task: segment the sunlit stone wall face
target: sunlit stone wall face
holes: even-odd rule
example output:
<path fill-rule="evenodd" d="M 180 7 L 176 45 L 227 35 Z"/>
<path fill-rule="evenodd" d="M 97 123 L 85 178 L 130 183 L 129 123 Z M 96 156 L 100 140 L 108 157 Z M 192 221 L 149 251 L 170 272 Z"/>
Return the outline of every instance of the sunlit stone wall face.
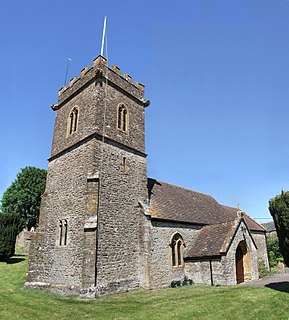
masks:
<path fill-rule="evenodd" d="M 145 203 L 147 198 L 146 157 L 144 153 L 144 107 L 149 104 L 143 97 L 143 86 L 138 83 L 132 84 L 132 79 L 126 74 L 123 78 L 117 68 L 109 69 L 104 58 L 100 57 L 94 61 L 94 67 L 82 70 L 80 78 L 72 78 L 69 87 L 60 89 L 58 104 L 52 107 L 56 112 L 52 151 L 49 162 L 46 189 L 42 199 L 39 226 L 32 241 L 26 287 L 42 287 L 54 292 L 69 293 L 79 293 L 83 296 L 91 297 L 96 295 L 134 289 L 142 286 L 148 280 L 141 275 L 145 271 L 140 255 L 145 250 L 143 226 L 146 218 L 140 209 L 139 202 Z M 118 108 L 120 104 L 126 108 L 126 130 L 118 129 Z M 67 225 L 67 244 L 60 243 L 61 234 L 60 223 L 64 221 Z M 71 114 L 78 117 L 72 130 L 70 130 Z"/>

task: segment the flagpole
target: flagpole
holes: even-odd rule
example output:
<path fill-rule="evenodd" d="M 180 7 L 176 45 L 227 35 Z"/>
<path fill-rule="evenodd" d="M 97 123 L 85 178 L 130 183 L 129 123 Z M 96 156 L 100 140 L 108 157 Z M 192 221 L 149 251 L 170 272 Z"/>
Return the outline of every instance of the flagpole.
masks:
<path fill-rule="evenodd" d="M 106 17 L 105 15 L 104 20 L 103 30 L 102 37 L 101 52 L 101 56 L 103 56 L 104 43 L 106 28 Z"/>
<path fill-rule="evenodd" d="M 64 86 L 66 86 L 67 78 L 68 73 L 69 65 L 72 60 L 71 58 L 68 58 L 67 66 L 66 71 L 64 83 Z"/>

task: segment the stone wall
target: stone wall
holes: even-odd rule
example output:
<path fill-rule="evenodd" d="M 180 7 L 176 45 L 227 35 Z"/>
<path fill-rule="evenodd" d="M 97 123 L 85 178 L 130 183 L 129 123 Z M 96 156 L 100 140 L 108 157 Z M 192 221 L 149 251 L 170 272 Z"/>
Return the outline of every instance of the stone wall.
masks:
<path fill-rule="evenodd" d="M 113 71 L 100 63 L 90 70 L 91 77 L 84 78 L 79 82 L 81 86 L 75 83 L 71 88 L 69 92 L 65 92 L 59 96 L 59 101 L 56 109 L 57 113 L 55 121 L 52 151 L 52 156 L 56 155 L 68 148 L 74 146 L 81 141 L 93 134 L 104 135 L 114 141 L 136 150 L 144 154 L 144 105 L 146 100 L 142 99 L 138 89 L 121 77 L 115 75 Z M 124 104 L 127 108 L 128 112 L 128 132 L 123 132 L 117 129 L 117 109 L 120 104 Z M 79 109 L 78 116 L 79 118 L 77 131 L 70 135 L 67 135 L 67 126 L 70 114 L 75 106 Z M 102 68 L 102 74 L 95 73 L 98 68 Z M 79 87 L 76 92 L 73 87 Z M 135 90 L 128 90 L 131 86 Z"/>
<path fill-rule="evenodd" d="M 49 162 L 46 189 L 42 199 L 39 226 L 33 240 L 33 246 L 29 259 L 29 264 L 26 287 L 37 286 L 46 287 L 51 291 L 70 293 L 80 292 L 84 296 L 116 292 L 122 290 L 129 290 L 140 286 L 140 270 L 142 269 L 140 255 L 144 234 L 143 229 L 144 217 L 139 206 L 139 201 L 145 202 L 147 197 L 146 158 L 144 151 L 144 111 L 143 86 L 137 87 L 104 65 L 95 63 L 94 67 L 88 71 L 81 79 L 71 82 L 70 87 L 60 93 L 58 104 L 53 106 L 56 115 L 52 151 L 52 155 Z M 117 129 L 117 109 L 120 103 L 124 104 L 128 111 L 128 131 L 124 132 Z M 68 229 L 67 245 L 59 245 L 59 221 L 67 221 Z M 76 106 L 78 110 L 78 119 L 77 130 L 70 134 L 67 129 L 71 112 Z M 148 281 L 143 277 L 142 282 Z"/>
<path fill-rule="evenodd" d="M 236 284 L 236 257 L 235 259 L 236 251 L 238 246 L 241 241 L 245 240 L 249 253 L 249 259 L 248 266 L 245 267 L 251 270 L 245 276 L 245 280 L 256 280 L 259 278 L 258 269 L 258 262 L 257 264 L 258 255 L 257 250 L 249 234 L 248 230 L 243 222 L 239 226 L 231 243 L 228 250 L 226 255 L 222 255 L 219 259 L 212 259 L 210 267 L 210 260 L 206 259 L 197 261 L 190 261 L 186 262 L 186 272 L 189 277 L 196 283 L 211 284 L 211 280 L 214 285 L 232 285 Z M 212 273 L 212 280 L 211 278 L 211 271 Z"/>
<path fill-rule="evenodd" d="M 217 258 L 211 260 L 207 259 L 203 260 L 191 261 L 186 262 L 186 273 L 190 279 L 192 279 L 194 283 L 200 284 L 215 285 L 227 285 L 226 270 L 226 257 L 222 257 L 219 259 L 215 259 Z"/>
<path fill-rule="evenodd" d="M 34 263 L 30 263 L 33 255 L 32 252 L 29 257 L 29 267 L 27 281 L 42 282 L 56 285 L 65 288 L 73 287 L 77 290 L 81 289 L 82 279 L 81 274 L 82 272 L 84 235 L 85 207 L 85 195 L 88 173 L 93 170 L 92 161 L 96 148 L 96 140 L 91 140 L 86 144 L 79 147 L 50 162 L 48 168 L 48 173 L 45 193 L 44 198 L 45 205 L 40 214 L 40 220 L 37 232 L 43 234 L 38 244 L 33 245 L 37 251 L 38 260 Z M 67 246 L 59 246 L 59 221 L 67 219 L 68 233 Z"/>
<path fill-rule="evenodd" d="M 249 254 L 249 263 L 248 267 L 250 268 L 250 274 L 246 275 L 245 273 L 245 280 L 256 280 L 259 278 L 258 267 L 258 253 L 253 241 L 249 234 L 249 231 L 243 221 L 239 226 L 232 242 L 226 256 L 226 276 L 228 285 L 236 284 L 236 259 L 235 259 L 237 247 L 241 241 L 245 241 L 246 243 Z"/>
<path fill-rule="evenodd" d="M 31 241 L 32 236 L 33 238 L 33 233 L 34 231 L 23 230 L 17 235 L 16 240 L 16 247 L 17 247 L 21 248 L 24 252 L 28 254 L 29 252 L 30 245 Z"/>
<path fill-rule="evenodd" d="M 104 151 L 103 176 L 101 184 L 101 190 L 98 221 L 97 275 L 97 282 L 98 294 L 129 290 L 140 286 L 139 270 L 140 266 L 140 247 L 142 239 L 142 230 L 144 217 L 137 202 L 146 200 L 146 159 L 137 155 L 132 154 L 111 146 L 106 146 Z M 127 160 L 127 168 L 125 172 L 121 168 L 123 155 Z M 100 156 L 96 153 L 96 157 Z"/>
<path fill-rule="evenodd" d="M 151 238 L 151 275 L 150 279 L 152 288 L 168 287 L 172 281 L 179 280 L 183 280 L 186 273 L 186 268 L 172 266 L 170 243 L 174 234 L 179 233 L 182 237 L 185 243 L 184 254 L 186 256 L 186 250 L 190 248 L 200 229 L 200 226 L 189 225 L 171 222 L 152 221 Z"/>
<path fill-rule="evenodd" d="M 251 232 L 258 249 L 258 257 L 262 260 L 263 260 L 267 269 L 269 270 L 269 264 L 267 248 L 266 237 L 265 233 L 261 232 L 253 231 Z"/>

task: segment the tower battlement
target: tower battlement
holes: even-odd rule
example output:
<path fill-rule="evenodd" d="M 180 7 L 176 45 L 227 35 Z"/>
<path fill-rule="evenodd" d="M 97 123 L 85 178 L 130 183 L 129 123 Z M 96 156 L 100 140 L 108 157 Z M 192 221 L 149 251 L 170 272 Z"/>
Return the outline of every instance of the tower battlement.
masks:
<path fill-rule="evenodd" d="M 52 106 L 52 110 L 57 110 L 63 103 L 96 78 L 94 77 L 99 77 L 112 83 L 117 86 L 128 94 L 132 96 L 136 99 L 145 104 L 148 102 L 144 98 L 144 90 L 145 86 L 136 80 L 133 84 L 132 77 L 128 73 L 124 72 L 122 76 L 121 69 L 117 66 L 113 64 L 110 69 L 109 65 L 108 67 L 107 59 L 100 55 L 92 61 L 92 67 L 88 66 L 82 69 L 79 76 L 75 75 L 69 82 L 68 86 L 64 86 L 59 89 L 58 94 L 58 104 Z"/>

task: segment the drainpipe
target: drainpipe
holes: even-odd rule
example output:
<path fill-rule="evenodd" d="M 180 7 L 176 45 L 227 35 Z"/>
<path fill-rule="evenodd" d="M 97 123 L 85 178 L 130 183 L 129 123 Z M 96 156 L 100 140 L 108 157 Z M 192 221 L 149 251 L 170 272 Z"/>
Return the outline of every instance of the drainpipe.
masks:
<path fill-rule="evenodd" d="M 210 267 L 210 271 L 211 285 L 212 287 L 214 285 L 213 278 L 212 262 L 212 259 L 210 259 L 209 262 Z"/>

